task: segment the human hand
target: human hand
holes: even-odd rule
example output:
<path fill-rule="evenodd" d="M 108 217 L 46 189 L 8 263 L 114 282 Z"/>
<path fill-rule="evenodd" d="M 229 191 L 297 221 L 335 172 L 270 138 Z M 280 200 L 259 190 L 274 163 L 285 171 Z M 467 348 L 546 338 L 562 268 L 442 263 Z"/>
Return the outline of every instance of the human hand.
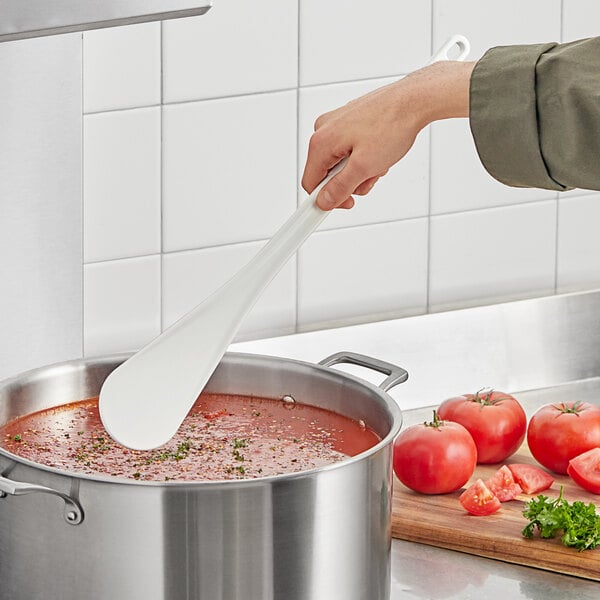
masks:
<path fill-rule="evenodd" d="M 311 138 L 302 183 L 305 190 L 310 193 L 326 175 L 329 170 L 344 158 L 348 157 L 345 167 L 324 186 L 317 198 L 317 204 L 323 211 L 337 207 L 350 208 L 355 204 L 351 194 L 364 195 L 370 191 L 380 177 L 386 174 L 389 168 L 404 157 L 412 146 L 420 130 L 433 121 L 444 118 L 468 116 L 470 76 L 475 63 L 450 62 L 436 63 L 414 72 L 397 82 L 378 89 L 318 118 L 315 124 L 315 132 Z"/>

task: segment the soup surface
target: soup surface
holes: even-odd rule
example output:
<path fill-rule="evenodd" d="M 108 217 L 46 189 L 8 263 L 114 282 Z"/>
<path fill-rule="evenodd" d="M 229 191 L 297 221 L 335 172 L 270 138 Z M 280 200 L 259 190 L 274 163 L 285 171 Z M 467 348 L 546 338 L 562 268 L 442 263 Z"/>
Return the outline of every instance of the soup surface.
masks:
<path fill-rule="evenodd" d="M 177 433 L 168 444 L 151 451 L 135 451 L 122 447 L 106 433 L 99 416 L 98 399 L 93 398 L 26 415 L 10 422 L 0 428 L 0 445 L 11 453 L 48 466 L 73 472 L 150 481 L 192 481 L 257 478 L 312 469 L 361 453 L 376 444 L 380 438 L 362 422 L 358 422 L 337 413 L 291 401 L 204 393 L 197 401 Z"/>

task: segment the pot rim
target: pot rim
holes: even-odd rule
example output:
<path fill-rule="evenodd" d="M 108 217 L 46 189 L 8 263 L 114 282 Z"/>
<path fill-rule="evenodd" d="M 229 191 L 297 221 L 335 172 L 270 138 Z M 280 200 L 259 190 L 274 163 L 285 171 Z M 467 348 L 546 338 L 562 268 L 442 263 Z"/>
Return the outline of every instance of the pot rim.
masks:
<path fill-rule="evenodd" d="M 119 477 L 93 475 L 68 471 L 42 464 L 14 454 L 0 446 L 0 455 L 15 463 L 73 479 L 81 479 L 95 482 L 147 487 L 190 488 L 206 487 L 217 488 L 221 486 L 229 487 L 267 485 L 289 480 L 311 477 L 322 472 L 327 472 L 349 467 L 378 453 L 393 442 L 400 430 L 402 423 L 401 409 L 393 398 L 379 387 L 355 375 L 306 361 L 276 356 L 237 352 L 226 352 L 224 356 L 228 356 L 253 360 L 267 359 L 279 362 L 300 364 L 343 380 L 350 379 L 376 393 L 385 403 L 385 409 L 389 413 L 391 424 L 389 433 L 372 447 L 357 455 L 312 469 L 257 478 L 192 481 L 142 481 Z M 134 353 L 129 352 L 63 361 L 25 371 L 0 382 L 0 391 L 8 387 L 21 385 L 24 378 L 32 381 L 48 377 L 52 372 L 65 369 L 84 368 L 93 365 L 110 364 L 125 360 Z"/>

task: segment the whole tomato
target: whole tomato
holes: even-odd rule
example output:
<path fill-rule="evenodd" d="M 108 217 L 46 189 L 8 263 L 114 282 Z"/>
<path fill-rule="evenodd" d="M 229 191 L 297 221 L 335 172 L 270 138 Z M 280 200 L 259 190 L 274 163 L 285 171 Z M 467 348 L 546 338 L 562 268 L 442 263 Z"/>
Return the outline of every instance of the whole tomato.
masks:
<path fill-rule="evenodd" d="M 438 409 L 438 414 L 441 419 L 457 422 L 464 426 L 472 436 L 476 444 L 478 457 L 476 462 L 484 464 L 501 462 L 516 452 L 522 443 L 526 433 L 527 425 L 527 419 L 524 410 L 516 399 L 512 396 L 503 392 L 483 389 L 473 394 L 467 394 L 445 400 Z"/>
<path fill-rule="evenodd" d="M 538 462 L 554 472 L 563 474 L 567 472 L 569 460 L 595 447 L 600 447 L 600 406 L 583 402 L 568 402 L 556 404 L 547 404 L 543 406 L 531 417 L 527 432 L 527 441 L 532 454 Z"/>
<path fill-rule="evenodd" d="M 424 494 L 440 494 L 454 491 L 462 487 L 472 475 L 476 465 L 477 453 L 474 441 L 466 429 L 459 424 L 439 420 L 435 411 L 433 421 L 411 426 L 399 434 L 394 443 L 393 467 L 398 479 L 411 489 Z"/>

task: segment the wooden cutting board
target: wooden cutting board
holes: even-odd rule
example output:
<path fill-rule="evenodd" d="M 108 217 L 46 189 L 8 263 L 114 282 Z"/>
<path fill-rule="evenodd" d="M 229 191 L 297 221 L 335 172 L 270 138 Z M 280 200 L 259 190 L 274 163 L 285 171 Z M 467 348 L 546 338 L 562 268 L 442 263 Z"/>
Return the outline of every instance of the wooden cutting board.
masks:
<path fill-rule="evenodd" d="M 521 536 L 521 531 L 528 521 L 522 516 L 523 505 L 533 497 L 523 494 L 513 501 L 504 503 L 496 514 L 484 517 L 470 515 L 462 507 L 458 499 L 462 490 L 446 495 L 425 495 L 410 491 L 395 477 L 392 516 L 392 535 L 396 538 L 417 542 L 523 565 L 600 581 L 600 548 L 579 552 L 575 549 L 563 546 L 559 539 L 543 540 L 536 536 L 532 541 Z M 581 500 L 587 503 L 591 501 L 600 507 L 600 496 L 589 493 L 579 487 L 566 475 L 554 475 L 555 481 L 551 488 L 541 493 L 549 497 L 559 497 L 560 485 L 564 485 L 564 497 L 570 501 Z M 523 463 L 536 464 L 525 443 L 518 453 L 504 463 Z M 470 483 L 478 477 L 487 480 L 501 465 L 478 465 Z"/>

